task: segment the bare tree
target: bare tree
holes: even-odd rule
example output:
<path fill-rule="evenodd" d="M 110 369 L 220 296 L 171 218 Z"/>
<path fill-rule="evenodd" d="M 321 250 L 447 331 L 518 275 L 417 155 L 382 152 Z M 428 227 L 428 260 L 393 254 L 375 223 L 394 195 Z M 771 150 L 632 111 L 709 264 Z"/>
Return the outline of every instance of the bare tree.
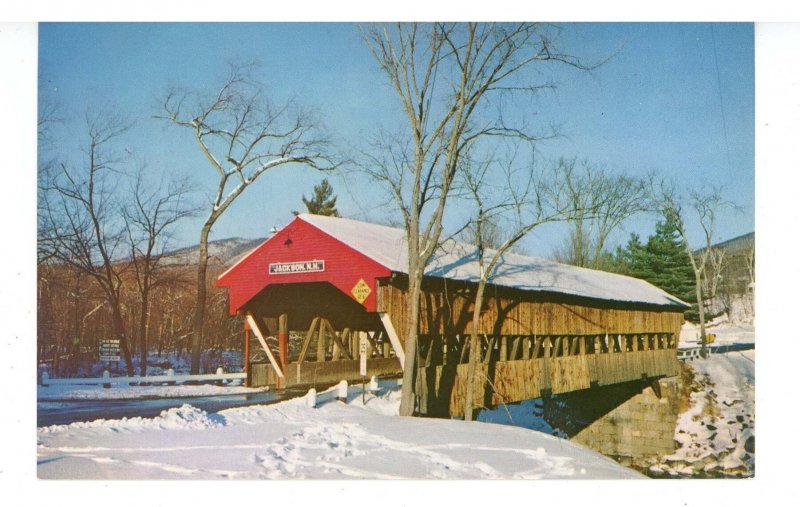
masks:
<path fill-rule="evenodd" d="M 755 270 L 756 265 L 755 262 L 755 244 L 754 244 L 746 250 L 745 256 L 745 260 L 747 268 L 748 278 L 748 285 L 744 292 L 748 297 L 745 299 L 748 301 L 750 313 L 754 316 L 755 310 L 755 279 L 756 275 Z"/>
<path fill-rule="evenodd" d="M 722 269 L 719 291 L 719 297 L 727 314 L 734 322 L 742 318 L 747 321 L 754 316 L 755 266 L 755 245 L 754 243 L 739 249 L 734 247 L 730 250 L 726 249 L 726 254 Z"/>
<path fill-rule="evenodd" d="M 122 211 L 130 248 L 130 261 L 133 267 L 140 303 L 138 331 L 140 343 L 140 375 L 144 378 L 147 374 L 148 335 L 148 323 L 151 293 L 159 284 L 167 280 L 161 278 L 159 264 L 168 243 L 170 230 L 179 220 L 191 215 L 192 211 L 185 199 L 190 186 L 185 179 L 163 182 L 154 188 L 148 188 L 144 181 L 143 171 L 139 170 L 130 193 L 133 199 Z"/>
<path fill-rule="evenodd" d="M 37 134 L 38 149 L 40 157 L 45 148 L 50 148 L 54 146 L 54 142 L 52 127 L 63 122 L 63 107 L 59 100 L 53 94 L 49 93 L 50 82 L 44 72 L 40 71 L 38 81 Z"/>
<path fill-rule="evenodd" d="M 515 170 L 512 166 L 513 162 L 505 163 L 500 171 L 491 171 L 494 163 L 473 164 L 468 161 L 462 170 L 464 185 L 471 197 L 475 208 L 473 221 L 475 257 L 479 270 L 479 278 L 473 308 L 465 405 L 465 420 L 473 420 L 475 379 L 480 356 L 479 328 L 486 286 L 491 283 L 506 254 L 510 252 L 516 244 L 537 228 L 548 223 L 568 221 L 577 213 L 586 220 L 595 220 L 609 205 L 601 196 L 585 203 L 574 203 L 573 193 L 592 192 L 591 181 L 569 181 L 557 173 L 543 175 L 530 166 Z M 505 235 L 495 247 L 490 247 L 484 234 L 486 224 L 501 223 Z M 580 188 L 582 184 L 588 185 L 587 189 Z"/>
<path fill-rule="evenodd" d="M 172 90 L 163 97 L 161 118 L 188 130 L 211 168 L 218 175 L 218 184 L 210 205 L 209 213 L 200 231 L 195 307 L 192 328 L 192 346 L 191 373 L 199 373 L 201 345 L 203 341 L 204 323 L 207 294 L 208 240 L 212 227 L 242 192 L 266 172 L 277 167 L 293 164 L 301 164 L 320 169 L 332 168 L 331 162 L 324 154 L 325 140 L 315 133 L 312 117 L 291 102 L 275 105 L 265 98 L 259 86 L 248 77 L 249 67 L 232 65 L 229 74 L 220 87 L 209 96 Z"/>
<path fill-rule="evenodd" d="M 56 124 L 62 122 L 61 113 L 61 108 L 57 103 L 49 101 L 40 100 L 37 117 L 37 140 L 40 145 L 44 144 L 48 146 L 52 145 L 52 127 Z"/>
<path fill-rule="evenodd" d="M 116 117 L 100 114 L 87 113 L 86 118 L 88 137 L 84 163 L 77 168 L 65 162 L 58 163 L 52 177 L 44 183 L 41 196 L 40 219 L 49 234 L 39 236 L 40 243 L 44 245 L 41 249 L 48 252 L 56 259 L 89 276 L 99 287 L 112 312 L 112 326 L 114 334 L 120 341 L 129 376 L 133 374 L 133 366 L 122 314 L 122 274 L 124 263 L 117 262 L 124 236 L 114 189 L 116 185 L 112 180 L 120 174 L 118 168 L 120 161 L 111 151 L 110 145 L 128 130 L 130 124 Z"/>
<path fill-rule="evenodd" d="M 385 138 L 375 144 L 380 155 L 371 156 L 367 171 L 376 180 L 386 185 L 400 211 L 408 245 L 408 311 L 403 386 L 400 415 L 412 415 L 415 407 L 415 381 L 420 293 L 425 268 L 441 244 L 444 214 L 457 172 L 467 151 L 484 138 L 517 138 L 532 140 L 546 136 L 535 136 L 523 119 L 512 126 L 504 115 L 485 110 L 490 98 L 499 100 L 491 106 L 498 106 L 504 97 L 518 93 L 531 93 L 554 86 L 549 83 L 535 83 L 524 71 L 539 62 L 559 62 L 578 68 L 586 68 L 576 57 L 558 52 L 553 41 L 559 29 L 550 25 L 531 24 L 436 23 L 374 26 L 364 30 L 364 39 L 399 100 L 407 123 L 405 130 L 393 138 Z"/>
<path fill-rule="evenodd" d="M 673 220 L 681 238 L 695 276 L 695 287 L 700 323 L 701 345 L 701 353 L 702 357 L 707 357 L 707 342 L 705 316 L 705 307 L 703 297 L 703 285 L 709 264 L 709 259 L 712 254 L 712 245 L 717 213 L 727 207 L 732 207 L 732 203 L 723 199 L 720 187 L 711 187 L 701 190 L 691 190 L 685 200 L 687 205 L 693 212 L 693 223 L 701 229 L 704 241 L 704 248 L 697 254 L 692 250 L 688 234 L 684 200 L 678 195 L 673 185 L 663 180 L 658 181 L 651 176 L 650 191 L 654 208 L 669 220 Z"/>
<path fill-rule="evenodd" d="M 626 220 L 637 213 L 647 211 L 647 205 L 645 181 L 625 175 L 611 175 L 595 165 L 585 161 L 578 166 L 575 159 L 560 159 L 554 166 L 554 177 L 563 181 L 564 199 L 570 227 L 568 241 L 563 250 L 556 253 L 557 260 L 570 264 L 583 267 L 600 267 L 609 236 Z"/>
<path fill-rule="evenodd" d="M 755 285 L 755 245 L 753 245 L 747 249 L 745 256 L 745 260 L 747 268 L 748 278 L 749 283 L 750 287 L 754 289 Z"/>
<path fill-rule="evenodd" d="M 55 243 L 52 237 L 55 231 L 50 228 L 52 224 L 46 219 L 47 213 L 43 206 L 46 201 L 48 189 L 48 184 L 57 168 L 55 160 L 51 156 L 51 151 L 54 146 L 53 139 L 53 127 L 63 121 L 61 114 L 61 108 L 58 103 L 47 99 L 44 94 L 42 84 L 43 80 L 40 75 L 39 97 L 37 115 L 37 185 L 38 203 L 37 224 L 37 263 L 40 267 L 44 263 L 54 258 L 55 254 L 53 250 Z"/>
<path fill-rule="evenodd" d="M 711 304 L 711 311 L 714 313 L 721 285 L 723 285 L 725 273 L 727 269 L 728 259 L 724 248 L 712 248 L 708 256 L 708 262 L 703 279 L 703 287 L 704 299 L 709 300 Z M 723 303 L 723 308 L 727 313 L 730 309 L 728 303 Z"/>

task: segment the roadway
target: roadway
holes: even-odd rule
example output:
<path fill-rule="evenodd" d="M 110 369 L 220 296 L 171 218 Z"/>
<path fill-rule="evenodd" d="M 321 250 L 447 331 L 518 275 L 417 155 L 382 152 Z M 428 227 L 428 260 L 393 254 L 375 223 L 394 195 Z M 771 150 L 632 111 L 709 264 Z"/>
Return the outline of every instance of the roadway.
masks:
<path fill-rule="evenodd" d="M 281 391 L 270 391 L 257 393 L 171 398 L 102 399 L 96 400 L 49 400 L 37 402 L 37 427 L 103 419 L 115 419 L 137 417 L 156 417 L 164 410 L 190 404 L 209 413 L 214 413 L 225 409 L 263 404 L 269 404 L 304 395 L 307 391 L 308 387 L 301 389 L 288 389 Z"/>

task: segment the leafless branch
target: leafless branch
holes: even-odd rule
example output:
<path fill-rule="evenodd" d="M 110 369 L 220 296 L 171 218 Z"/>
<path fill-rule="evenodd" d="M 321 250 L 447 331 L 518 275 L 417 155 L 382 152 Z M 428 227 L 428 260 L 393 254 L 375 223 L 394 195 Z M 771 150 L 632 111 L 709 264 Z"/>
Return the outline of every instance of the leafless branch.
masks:
<path fill-rule="evenodd" d="M 191 372 L 199 372 L 199 357 L 203 331 L 206 297 L 206 274 L 208 259 L 208 237 L 213 226 L 219 218 L 241 194 L 263 174 L 275 168 L 299 164 L 322 170 L 331 170 L 339 166 L 328 154 L 328 140 L 318 131 L 317 122 L 309 112 L 302 109 L 292 100 L 278 105 L 268 99 L 252 75 L 256 65 L 229 65 L 228 74 L 214 92 L 208 93 L 167 90 L 160 101 L 161 113 L 156 116 L 190 132 L 198 148 L 218 176 L 211 207 L 200 233 L 197 296 L 193 323 L 192 358 Z"/>
<path fill-rule="evenodd" d="M 420 286 L 425 268 L 443 241 L 443 221 L 448 200 L 454 194 L 456 179 L 467 155 L 483 139 L 511 139 L 531 141 L 546 139 L 523 123 L 516 125 L 508 124 L 501 116 L 495 121 L 486 121 L 485 105 L 490 94 L 532 93 L 548 87 L 548 83 L 532 83 L 520 72 L 536 62 L 557 61 L 578 68 L 588 68 L 576 57 L 556 51 L 552 37 L 555 30 L 549 25 L 530 24 L 461 23 L 376 25 L 362 28 L 363 38 L 398 99 L 407 123 L 407 130 L 398 149 L 389 149 L 389 156 L 368 156 L 369 164 L 362 164 L 375 180 L 386 184 L 402 215 L 408 242 L 409 276 L 408 325 L 409 333 L 405 341 L 407 362 L 416 357 L 416 335 Z M 407 416 L 412 409 L 413 364 L 406 364 L 401 412 Z"/>
<path fill-rule="evenodd" d="M 652 208 L 674 224 L 680 236 L 686 253 L 695 275 L 695 288 L 700 319 L 701 353 L 705 358 L 707 341 L 706 336 L 703 285 L 708 275 L 709 259 L 712 254 L 713 239 L 718 213 L 727 208 L 736 208 L 735 204 L 723 198 L 721 187 L 710 186 L 700 189 L 693 189 L 688 192 L 686 197 L 680 196 L 673 182 L 651 175 L 649 179 L 649 190 Z M 690 243 L 687 219 L 691 216 L 691 223 L 703 233 L 704 247 L 696 255 Z"/>

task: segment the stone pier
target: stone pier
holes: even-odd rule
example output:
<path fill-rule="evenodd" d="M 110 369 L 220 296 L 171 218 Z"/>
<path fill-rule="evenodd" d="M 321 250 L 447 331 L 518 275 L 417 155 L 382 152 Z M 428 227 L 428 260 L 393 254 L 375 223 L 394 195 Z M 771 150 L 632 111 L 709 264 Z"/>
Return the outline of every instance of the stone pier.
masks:
<path fill-rule="evenodd" d="M 604 387 L 597 387 L 544 399 L 544 417 L 552 425 L 563 431 L 573 441 L 624 462 L 628 462 L 672 453 L 675 449 L 674 435 L 678 414 L 678 377 L 671 377 L 657 380 L 631 382 Z"/>

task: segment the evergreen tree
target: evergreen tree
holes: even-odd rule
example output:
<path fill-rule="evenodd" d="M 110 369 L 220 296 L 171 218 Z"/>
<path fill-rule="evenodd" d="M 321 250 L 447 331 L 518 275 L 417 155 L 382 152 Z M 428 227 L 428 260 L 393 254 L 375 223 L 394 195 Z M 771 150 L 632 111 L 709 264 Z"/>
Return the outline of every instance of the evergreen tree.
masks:
<path fill-rule="evenodd" d="M 686 254 L 675 223 L 668 219 L 657 223 L 655 234 L 650 236 L 644 245 L 637 234 L 632 234 L 628 243 L 624 249 L 618 249 L 617 257 L 621 264 L 627 267 L 626 274 L 645 280 L 688 303 L 696 303 L 693 271 Z M 691 318 L 696 315 L 697 309 L 687 312 L 687 318 Z"/>
<path fill-rule="evenodd" d="M 339 217 L 339 213 L 336 207 L 337 196 L 333 193 L 333 189 L 327 179 L 323 179 L 319 185 L 314 186 L 312 198 L 308 199 L 303 195 L 302 200 L 310 214 Z M 295 211 L 293 212 L 296 216 L 299 213 Z"/>

